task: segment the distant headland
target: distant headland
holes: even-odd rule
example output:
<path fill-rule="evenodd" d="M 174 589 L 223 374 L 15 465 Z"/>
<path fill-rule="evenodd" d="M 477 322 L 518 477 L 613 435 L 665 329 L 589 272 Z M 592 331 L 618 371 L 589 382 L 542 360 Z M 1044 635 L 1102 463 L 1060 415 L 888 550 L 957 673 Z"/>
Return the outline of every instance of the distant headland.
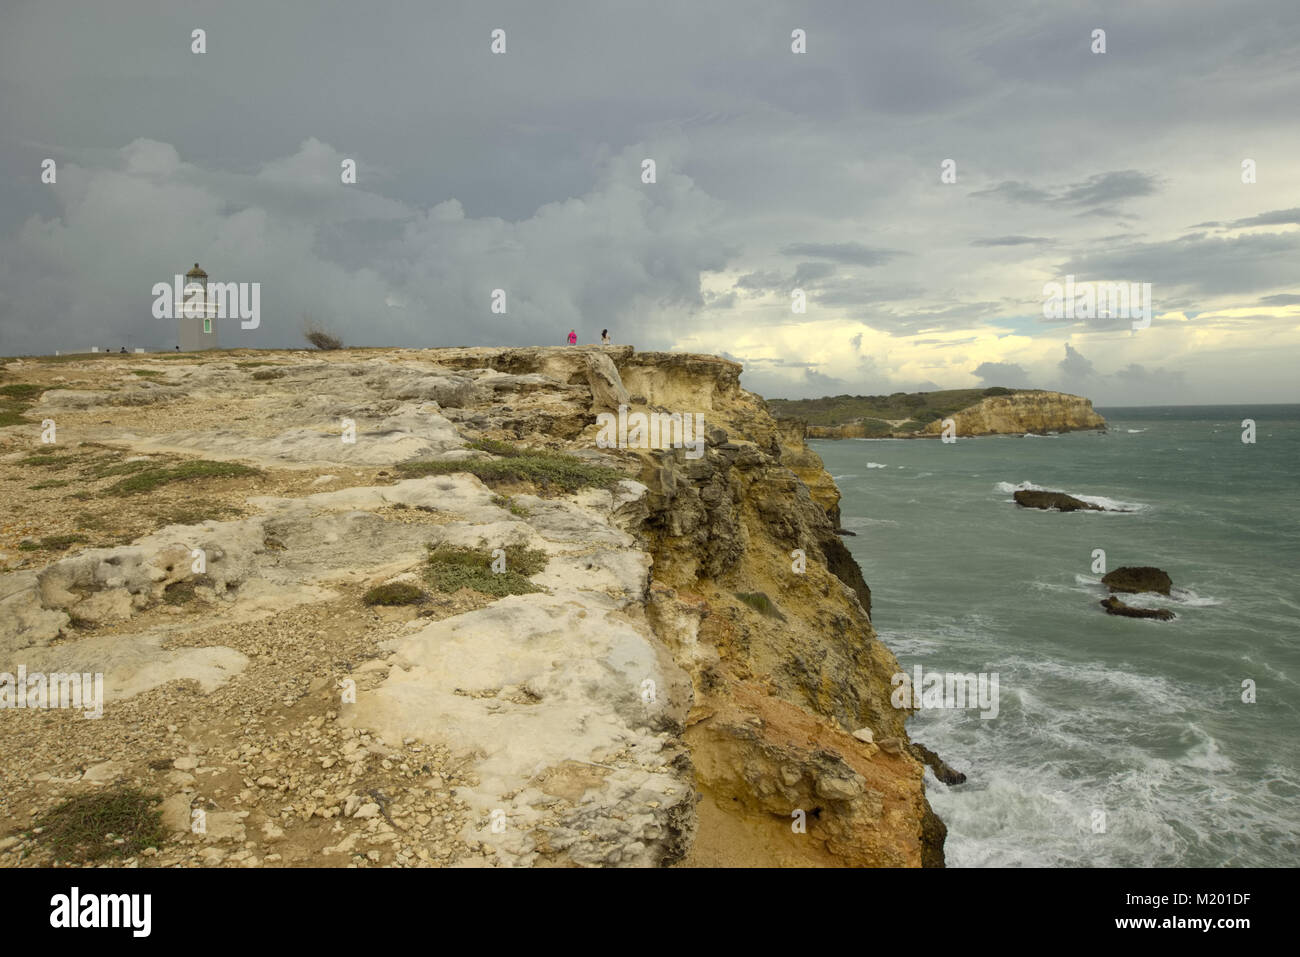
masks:
<path fill-rule="evenodd" d="M 1094 411 L 1090 398 L 1046 390 L 995 388 L 949 390 L 869 396 L 837 396 L 802 400 L 768 399 L 767 403 L 775 418 L 804 422 L 808 438 L 921 438 L 941 436 L 944 419 L 952 418 L 957 436 L 1062 432 L 1106 428 L 1105 419 Z"/>

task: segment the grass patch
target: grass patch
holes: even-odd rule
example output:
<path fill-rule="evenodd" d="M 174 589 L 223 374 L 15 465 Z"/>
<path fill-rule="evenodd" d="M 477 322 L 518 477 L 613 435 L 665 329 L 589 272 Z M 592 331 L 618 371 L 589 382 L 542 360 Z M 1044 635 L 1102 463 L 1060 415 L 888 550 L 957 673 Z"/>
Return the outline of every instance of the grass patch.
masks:
<path fill-rule="evenodd" d="M 127 461 L 114 460 L 92 466 L 88 471 L 89 478 L 100 479 L 115 476 L 136 474 L 147 469 L 157 467 L 157 463 L 149 460 Z"/>
<path fill-rule="evenodd" d="M 519 545 L 510 545 L 505 548 L 505 570 L 498 572 L 493 570 L 494 557 L 491 550 L 484 547 L 474 548 L 443 543 L 429 548 L 425 572 L 425 578 L 436 591 L 448 593 L 467 588 L 497 597 L 538 592 L 545 590 L 528 580 L 528 576 L 538 573 L 546 566 L 546 553 Z"/>
<path fill-rule="evenodd" d="M 24 383 L 11 383 L 0 387 L 0 427 L 27 424 L 33 421 L 24 417 L 23 412 L 40 397 L 43 392 L 65 387 L 61 386 L 47 386 Z"/>
<path fill-rule="evenodd" d="M 39 490 L 65 487 L 71 484 L 73 480 L 47 480 L 36 484 L 32 486 L 29 486 L 29 490 Z"/>
<path fill-rule="evenodd" d="M 526 518 L 530 516 L 530 510 L 526 507 L 518 504 L 514 502 L 512 496 L 494 495 L 491 500 L 492 504 L 505 509 L 517 517 Z"/>
<path fill-rule="evenodd" d="M 159 377 L 164 376 L 165 373 L 160 370 L 142 369 L 130 370 L 134 375 L 144 377 Z"/>
<path fill-rule="evenodd" d="M 242 511 L 236 507 L 218 503 L 204 504 L 180 507 L 159 515 L 158 519 L 161 525 L 199 525 L 211 520 L 215 520 L 242 515 Z"/>
<path fill-rule="evenodd" d="M 148 847 L 161 847 L 166 839 L 156 798 L 133 788 L 121 787 L 75 797 L 66 801 L 33 823 L 43 831 L 35 838 L 59 861 L 85 863 L 111 857 L 131 857 Z"/>
<path fill-rule="evenodd" d="M 236 362 L 236 366 L 240 368 L 253 368 L 267 366 L 276 366 L 281 363 L 266 361 L 242 361 Z"/>
<path fill-rule="evenodd" d="M 573 492 L 585 487 L 610 488 L 624 477 L 622 473 L 609 467 L 592 465 L 568 454 L 523 448 L 500 441 L 484 440 L 469 444 L 471 448 L 487 452 L 499 457 L 491 460 L 423 461 L 400 463 L 394 468 L 406 477 L 469 472 L 489 484 L 495 481 L 528 481 L 544 491 Z"/>
<path fill-rule="evenodd" d="M 9 384 L 0 387 L 0 395 L 8 398 L 24 400 L 33 400 L 49 387 L 32 384 Z"/>
<path fill-rule="evenodd" d="M 106 489 L 107 494 L 124 495 L 152 491 L 164 485 L 180 481 L 189 481 L 210 478 L 227 478 L 261 475 L 260 470 L 235 463 L 204 460 L 186 461 L 172 467 L 151 467 L 124 478 Z"/>
<path fill-rule="evenodd" d="M 778 619 L 782 621 L 786 621 L 785 617 L 765 593 L 759 592 L 755 593 L 736 593 L 736 597 L 743 603 L 767 617 Z"/>
<path fill-rule="evenodd" d="M 19 461 L 18 465 L 32 467 L 46 467 L 56 469 L 64 469 L 80 458 L 74 455 L 59 455 L 52 451 L 35 453 Z"/>
<path fill-rule="evenodd" d="M 362 596 L 363 603 L 369 606 L 393 606 L 415 604 L 422 602 L 427 596 L 424 591 L 412 584 L 405 582 L 395 582 L 382 584 L 371 588 Z"/>
<path fill-rule="evenodd" d="M 45 537 L 40 540 L 40 547 L 49 550 L 63 550 L 75 544 L 87 543 L 90 539 L 80 534 L 72 533 Z"/>
<path fill-rule="evenodd" d="M 265 369 L 252 373 L 252 379 L 259 381 L 263 381 L 277 379 L 284 377 L 286 373 L 283 369 Z"/>

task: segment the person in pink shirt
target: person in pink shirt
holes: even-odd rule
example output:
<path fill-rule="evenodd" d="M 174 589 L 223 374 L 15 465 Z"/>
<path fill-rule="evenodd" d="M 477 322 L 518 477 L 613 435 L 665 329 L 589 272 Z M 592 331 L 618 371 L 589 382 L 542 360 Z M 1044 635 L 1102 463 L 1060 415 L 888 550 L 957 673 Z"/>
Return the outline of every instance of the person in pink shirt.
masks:
<path fill-rule="evenodd" d="M 571 330 L 567 338 L 568 344 L 573 345 L 577 344 L 577 339 L 576 330 Z"/>

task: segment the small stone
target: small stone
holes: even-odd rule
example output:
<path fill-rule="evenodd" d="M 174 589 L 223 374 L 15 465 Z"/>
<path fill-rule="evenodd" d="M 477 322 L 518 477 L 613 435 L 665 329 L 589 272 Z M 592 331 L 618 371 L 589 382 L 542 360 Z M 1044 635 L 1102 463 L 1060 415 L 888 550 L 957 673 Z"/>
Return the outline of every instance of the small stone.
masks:
<path fill-rule="evenodd" d="M 360 806 L 352 816 L 358 819 L 365 819 L 378 817 L 380 813 L 380 808 L 378 804 L 374 803 L 367 803 Z"/>
<path fill-rule="evenodd" d="M 123 769 L 120 763 L 115 761 L 107 761 L 95 765 L 86 770 L 82 778 L 83 781 L 99 784 L 108 783 L 120 775 Z"/>
<path fill-rule="evenodd" d="M 852 732 L 852 736 L 859 741 L 866 743 L 874 743 L 874 736 L 872 730 L 867 727 L 863 727 Z"/>
<path fill-rule="evenodd" d="M 829 800 L 851 800 L 859 796 L 863 790 L 863 785 L 860 778 L 847 778 L 824 775 L 818 779 L 816 786 L 816 792 L 819 796 Z"/>
<path fill-rule="evenodd" d="M 175 759 L 172 763 L 174 769 L 182 771 L 190 771 L 196 769 L 199 765 L 199 761 L 195 758 L 191 756 L 186 756 Z"/>

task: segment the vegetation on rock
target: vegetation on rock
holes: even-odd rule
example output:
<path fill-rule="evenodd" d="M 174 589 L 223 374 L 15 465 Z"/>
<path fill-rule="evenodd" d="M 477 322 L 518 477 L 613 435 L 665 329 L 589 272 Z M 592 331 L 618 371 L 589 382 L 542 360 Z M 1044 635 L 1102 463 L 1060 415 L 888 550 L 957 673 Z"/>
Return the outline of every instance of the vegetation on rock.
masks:
<path fill-rule="evenodd" d="M 449 593 L 465 588 L 498 597 L 545 591 L 527 578 L 541 571 L 546 565 L 546 553 L 519 545 L 509 545 L 504 548 L 505 570 L 498 572 L 493 569 L 493 550 L 442 543 L 429 548 L 424 577 L 438 592 Z"/>
<path fill-rule="evenodd" d="M 467 472 L 475 475 L 487 483 L 514 481 L 529 481 L 542 490 L 563 493 L 573 492 L 586 487 L 610 488 L 624 475 L 609 467 L 590 464 L 574 456 L 561 453 L 523 448 L 499 441 L 483 440 L 469 444 L 471 448 L 487 452 L 499 457 L 488 460 L 422 461 L 400 463 L 395 468 L 406 477 Z"/>
<path fill-rule="evenodd" d="M 405 582 L 389 582 L 372 587 L 363 595 L 362 602 L 367 605 L 394 606 L 416 604 L 425 600 L 427 596 L 424 591 L 412 584 Z"/>
<path fill-rule="evenodd" d="M 148 847 L 161 847 L 166 836 L 156 798 L 135 789 L 122 787 L 73 797 L 35 821 L 32 830 L 41 829 L 36 838 L 59 862 L 87 863 L 107 858 L 133 856 Z"/>

